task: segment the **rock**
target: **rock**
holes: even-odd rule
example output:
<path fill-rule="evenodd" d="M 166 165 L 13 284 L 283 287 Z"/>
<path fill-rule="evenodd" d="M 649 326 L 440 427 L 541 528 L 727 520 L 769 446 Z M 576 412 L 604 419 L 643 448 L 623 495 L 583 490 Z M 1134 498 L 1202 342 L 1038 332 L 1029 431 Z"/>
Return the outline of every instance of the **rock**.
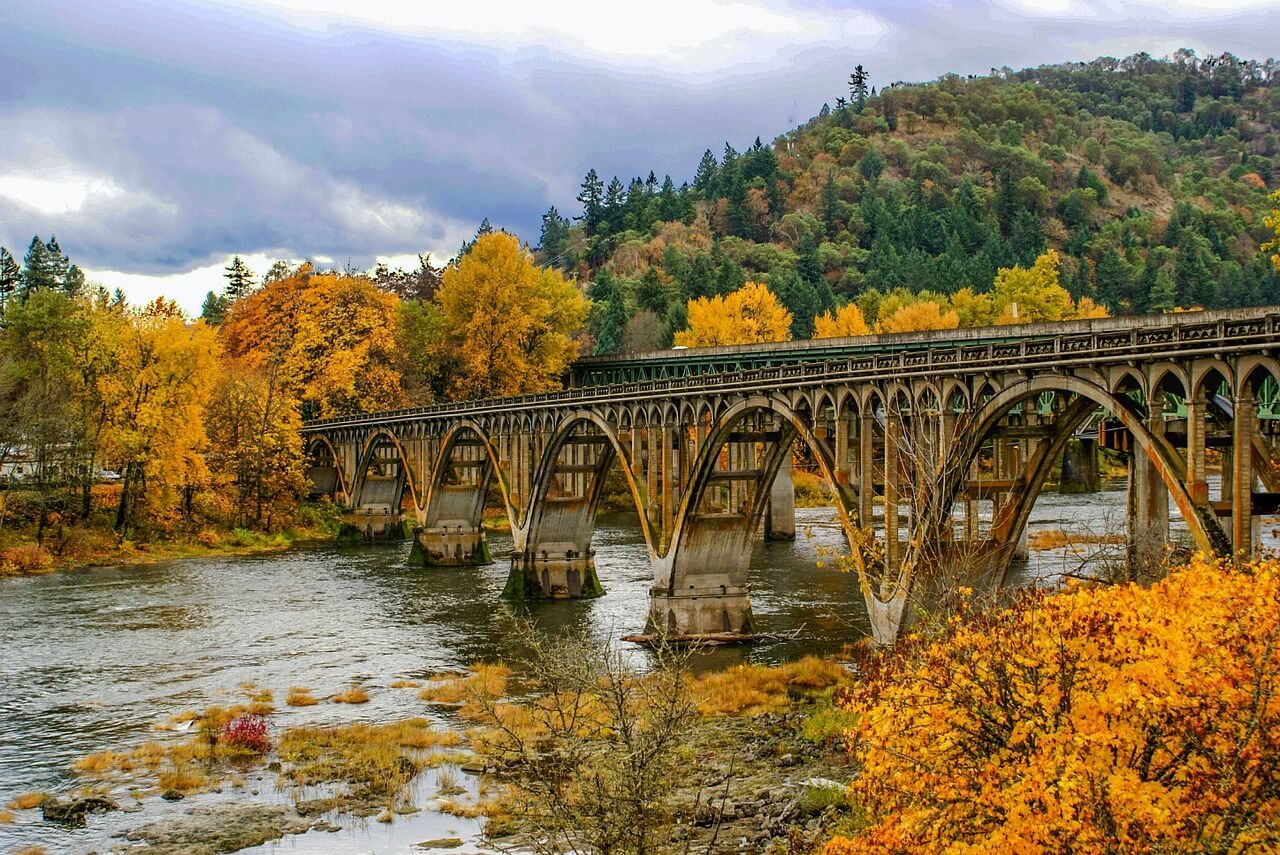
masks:
<path fill-rule="evenodd" d="M 843 791 L 846 786 L 840 782 L 827 778 L 819 777 L 815 777 L 800 782 L 800 786 L 822 790 L 834 790 Z"/>
<path fill-rule="evenodd" d="M 262 805 L 245 802 L 234 802 L 213 806 L 192 808 L 184 815 L 159 820 L 130 830 L 123 836 L 133 842 L 145 841 L 149 846 L 146 852 L 150 855 L 213 855 L 230 852 L 276 840 L 288 834 L 304 833 L 312 827 L 314 822 L 298 815 L 292 808 L 282 805 Z"/>
<path fill-rule="evenodd" d="M 272 760 L 267 766 L 268 771 L 274 772 L 278 772 L 282 770 L 282 766 L 280 762 L 276 760 Z"/>
<path fill-rule="evenodd" d="M 459 838 L 455 837 L 447 837 L 428 840 L 415 844 L 416 848 L 431 849 L 451 849 L 459 847 L 463 845 L 463 841 Z"/>
<path fill-rule="evenodd" d="M 462 772 L 470 774 L 483 774 L 486 770 L 484 763 L 477 761 L 469 761 L 459 766 L 459 768 Z"/>
<path fill-rule="evenodd" d="M 785 767 L 795 766 L 798 762 L 794 754 L 788 753 L 780 756 L 777 760 L 777 765 Z"/>
<path fill-rule="evenodd" d="M 114 800 L 100 796 L 68 797 L 52 796 L 42 803 L 43 820 L 73 827 L 84 827 L 87 823 L 86 816 L 90 813 L 101 813 L 119 810 L 119 806 Z"/>
<path fill-rule="evenodd" d="M 168 801 L 178 801 L 184 799 L 185 795 L 181 791 L 174 789 L 168 789 L 162 793 L 161 798 Z"/>

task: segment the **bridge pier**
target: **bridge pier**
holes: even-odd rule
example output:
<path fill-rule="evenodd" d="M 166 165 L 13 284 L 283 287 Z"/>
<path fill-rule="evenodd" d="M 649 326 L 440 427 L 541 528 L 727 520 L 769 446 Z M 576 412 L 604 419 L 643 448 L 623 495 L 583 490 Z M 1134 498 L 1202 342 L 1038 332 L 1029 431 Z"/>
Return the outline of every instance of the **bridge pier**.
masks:
<path fill-rule="evenodd" d="M 783 459 L 771 487 L 765 515 L 765 539 L 773 541 L 796 540 L 795 506 L 795 496 L 792 455 L 788 454 Z"/>
<path fill-rule="evenodd" d="M 338 542 L 342 543 L 390 541 L 404 541 L 408 535 L 402 513 L 387 506 L 363 506 L 342 515 L 342 523 L 337 536 Z"/>
<path fill-rule="evenodd" d="M 672 638 L 699 638 L 708 639 L 736 636 L 748 637 L 755 631 L 748 588 L 719 585 L 705 588 L 690 587 L 673 594 L 664 589 L 650 591 L 650 608 L 646 631 L 649 635 L 660 633 Z"/>
<path fill-rule="evenodd" d="M 434 527 L 418 527 L 414 533 L 414 542 L 409 561 L 426 566 L 478 566 L 493 563 L 483 527 L 459 521 L 449 521 Z"/>
<path fill-rule="evenodd" d="M 570 544 L 554 544 L 551 549 L 527 550 L 513 554 L 507 582 L 503 592 L 504 596 L 519 599 L 557 599 L 603 596 L 604 590 L 596 573 L 595 552 L 588 547 L 585 552 L 577 550 Z"/>

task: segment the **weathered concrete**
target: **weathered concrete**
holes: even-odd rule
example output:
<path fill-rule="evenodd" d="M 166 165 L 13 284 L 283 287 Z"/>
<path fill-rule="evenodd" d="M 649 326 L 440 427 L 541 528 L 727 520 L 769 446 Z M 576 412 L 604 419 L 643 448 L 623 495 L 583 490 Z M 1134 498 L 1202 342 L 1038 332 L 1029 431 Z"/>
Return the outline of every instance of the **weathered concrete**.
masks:
<path fill-rule="evenodd" d="M 793 460 L 789 453 L 783 460 L 770 489 L 769 499 L 765 517 L 765 539 L 779 541 L 794 540 L 796 536 L 795 509 L 795 491 L 793 477 Z"/>
<path fill-rule="evenodd" d="M 1072 437 L 1068 442 L 1063 454 L 1059 484 L 1059 493 L 1074 494 L 1095 493 L 1101 491 L 1101 483 L 1098 454 L 1098 447 L 1096 439 Z"/>

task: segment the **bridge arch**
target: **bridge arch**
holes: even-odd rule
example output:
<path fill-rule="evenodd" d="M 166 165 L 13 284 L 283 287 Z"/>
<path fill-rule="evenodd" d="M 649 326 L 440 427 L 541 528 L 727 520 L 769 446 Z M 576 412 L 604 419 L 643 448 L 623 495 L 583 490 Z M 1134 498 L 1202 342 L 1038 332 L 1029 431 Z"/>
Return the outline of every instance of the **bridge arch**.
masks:
<path fill-rule="evenodd" d="M 1220 528 L 1199 511 L 1187 492 L 1184 482 L 1185 464 L 1169 443 L 1152 432 L 1144 421 L 1145 416 L 1132 399 L 1071 375 L 1037 377 L 1011 385 L 980 406 L 962 442 L 956 444 L 952 458 L 944 468 L 947 473 L 959 473 L 948 478 L 939 496 L 943 508 L 948 513 L 959 491 L 962 477 L 978 454 L 981 447 L 994 433 L 1010 408 L 1044 392 L 1075 395 L 1105 409 L 1122 422 L 1136 445 L 1135 453 L 1142 453 L 1154 468 L 1185 521 L 1197 548 L 1209 554 L 1221 553 L 1224 541 Z M 1019 498 L 1008 537 L 1016 541 L 1025 525 L 1035 499 L 1041 492 L 1052 462 L 1051 455 L 1045 454 L 1050 464 L 1028 473 L 1028 480 Z M 1054 437 L 1048 449 L 1059 451 L 1076 426 L 1069 421 L 1083 421 L 1093 408 L 1089 406 L 1072 415 Z M 1004 566 L 994 569 L 1002 576 L 1013 554 L 1005 549 L 999 559 Z M 925 535 L 936 537 L 937 532 Z"/>
<path fill-rule="evenodd" d="M 844 504 L 848 495 L 837 486 L 834 461 L 827 444 L 818 439 L 804 417 L 809 401 L 800 401 L 796 407 L 783 395 L 757 395 L 744 397 L 720 412 L 693 460 L 687 487 L 680 500 L 666 551 L 655 557 L 655 582 L 651 594 L 649 625 L 677 635 L 697 635 L 750 632 L 753 626 L 747 581 L 752 545 L 759 529 L 774 479 L 797 438 L 806 443 L 836 498 L 836 510 L 846 537 L 852 536 L 850 509 Z M 716 489 L 714 501 L 707 491 Z"/>
<path fill-rule="evenodd" d="M 329 438 L 321 434 L 314 434 L 307 441 L 305 454 L 307 459 L 315 463 L 319 464 L 327 457 L 334 472 L 334 487 L 341 496 L 343 505 L 351 505 L 351 495 L 342 459 Z M 329 490 L 325 484 L 317 483 L 313 476 L 314 487 L 322 493 L 329 493 L 334 491 Z M 322 450 L 327 453 L 323 458 L 317 453 Z"/>

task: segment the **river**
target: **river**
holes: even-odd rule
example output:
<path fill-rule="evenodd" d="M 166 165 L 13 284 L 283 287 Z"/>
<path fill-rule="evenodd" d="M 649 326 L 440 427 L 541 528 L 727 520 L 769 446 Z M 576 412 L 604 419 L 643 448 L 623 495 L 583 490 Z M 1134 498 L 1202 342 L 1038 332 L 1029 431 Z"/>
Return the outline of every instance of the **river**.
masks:
<path fill-rule="evenodd" d="M 37 577 L 0 579 L 0 650 L 5 651 L 0 676 L 0 801 L 30 789 L 55 791 L 75 786 L 69 764 L 86 753 L 158 738 L 152 727 L 174 713 L 232 701 L 241 682 L 272 688 L 280 705 L 275 726 L 432 714 L 412 691 L 386 688 L 396 678 L 418 678 L 478 661 L 508 660 L 517 651 L 508 620 L 512 607 L 499 597 L 506 579 L 510 537 L 493 533 L 491 543 L 497 562 L 487 567 L 424 570 L 407 566 L 408 544 L 346 548 L 318 545 L 265 555 L 194 559 L 119 569 L 103 568 Z M 796 542 L 758 544 L 751 576 L 754 612 L 763 629 L 796 633 L 796 638 L 702 653 L 701 668 L 721 667 L 741 660 L 778 661 L 809 653 L 835 653 L 866 634 L 866 618 L 854 577 L 817 566 L 821 549 L 838 550 L 844 542 L 830 509 L 801 509 Z M 532 604 L 531 612 L 542 627 L 582 626 L 601 639 L 642 631 L 651 577 L 641 535 L 633 517 L 602 517 L 594 535 L 599 575 L 607 593 L 599 599 Z M 390 824 L 360 823 L 333 835 L 314 832 L 256 850 L 299 852 L 409 852 L 414 841 L 449 834 L 472 835 L 476 823 L 426 812 Z M 152 798 L 140 814 L 115 813 L 91 818 L 87 829 L 67 830 L 40 823 L 38 811 L 21 812 L 16 822 L 0 826 L 0 852 L 36 842 L 58 852 L 104 851 L 121 844 L 110 836 L 177 807 Z M 1037 504 L 1030 528 L 1098 529 L 1123 517 L 1124 491 L 1112 490 L 1088 497 L 1045 494 Z M 331 704 L 295 709 L 280 703 L 289 685 L 309 686 L 322 698 L 356 682 L 368 687 L 373 700 L 359 707 Z M 1073 561 L 1064 551 L 1035 552 L 1017 571 L 1020 581 L 1048 578 Z M 231 797 L 212 794 L 188 799 L 182 806 Z"/>

